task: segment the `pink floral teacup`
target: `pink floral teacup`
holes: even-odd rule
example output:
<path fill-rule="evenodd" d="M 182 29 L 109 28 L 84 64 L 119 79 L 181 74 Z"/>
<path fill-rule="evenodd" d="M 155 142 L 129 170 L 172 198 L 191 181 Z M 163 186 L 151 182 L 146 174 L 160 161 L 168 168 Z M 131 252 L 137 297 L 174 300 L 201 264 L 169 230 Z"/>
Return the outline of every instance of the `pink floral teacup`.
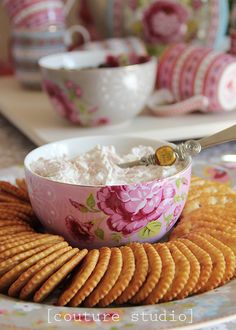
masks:
<path fill-rule="evenodd" d="M 157 79 L 158 89 L 148 101 L 148 105 L 155 115 L 169 116 L 185 114 L 194 111 L 199 110 L 203 112 L 213 113 L 225 112 L 235 110 L 236 106 L 236 100 L 235 96 L 236 90 L 236 84 L 235 80 L 236 70 L 236 60 L 234 56 L 221 52 L 217 52 L 210 49 L 182 43 L 178 43 L 167 47 L 159 60 Z"/>
<path fill-rule="evenodd" d="M 119 153 L 129 152 L 132 147 L 140 145 L 151 146 L 155 148 L 166 142 L 135 137 L 96 136 L 92 137 L 78 138 L 56 142 L 35 149 L 25 158 L 25 174 L 31 202 L 36 215 L 47 230 L 62 235 L 74 246 L 92 248 L 103 246 L 115 246 L 125 244 L 132 241 L 147 242 L 156 242 L 168 232 L 176 222 L 180 215 L 185 203 L 190 183 L 191 169 L 191 161 L 186 162 L 182 171 L 164 179 L 156 179 L 148 182 L 126 185 L 100 186 L 86 186 L 56 182 L 35 174 L 30 167 L 31 163 L 42 157 L 49 159 L 66 155 L 70 158 L 89 150 L 98 144 L 103 145 L 114 145 Z"/>
<path fill-rule="evenodd" d="M 106 62 L 106 58 L 110 51 L 95 50 L 91 51 L 80 51 L 47 56 L 43 58 L 39 61 L 43 78 L 43 86 L 54 108 L 58 114 L 73 123 L 83 126 L 95 126 L 107 124 L 118 124 L 130 120 L 142 111 L 146 104 L 147 100 L 154 88 L 156 75 L 156 59 L 151 59 L 144 63 L 117 67 L 113 68 L 108 67 L 98 68 L 98 66 Z M 117 55 L 119 53 L 112 53 Z"/>

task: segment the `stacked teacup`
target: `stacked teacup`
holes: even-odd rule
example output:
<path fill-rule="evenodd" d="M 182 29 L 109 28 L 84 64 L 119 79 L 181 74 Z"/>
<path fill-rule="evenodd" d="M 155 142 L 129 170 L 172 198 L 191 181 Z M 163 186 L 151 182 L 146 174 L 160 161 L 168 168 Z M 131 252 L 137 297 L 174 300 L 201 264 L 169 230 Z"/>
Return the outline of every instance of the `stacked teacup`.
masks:
<path fill-rule="evenodd" d="M 66 6 L 62 0 L 4 0 L 3 3 L 12 25 L 12 58 L 14 63 L 16 78 L 24 85 L 32 88 L 40 86 L 40 73 L 38 65 L 38 60 L 45 55 L 61 52 L 66 50 L 66 46 L 65 37 L 66 33 L 65 26 L 65 20 L 66 16 L 73 4 L 74 0 L 68 0 Z"/>

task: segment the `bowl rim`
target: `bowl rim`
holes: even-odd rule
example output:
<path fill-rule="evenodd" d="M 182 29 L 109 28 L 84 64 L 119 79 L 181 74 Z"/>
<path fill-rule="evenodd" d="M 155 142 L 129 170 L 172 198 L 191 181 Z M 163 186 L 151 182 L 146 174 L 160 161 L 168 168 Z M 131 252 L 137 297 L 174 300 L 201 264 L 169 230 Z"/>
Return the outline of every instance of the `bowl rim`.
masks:
<path fill-rule="evenodd" d="M 163 178 L 158 178 L 147 181 L 143 181 L 134 183 L 126 184 L 119 184 L 111 185 L 107 184 L 103 185 L 89 185 L 81 184 L 67 183 L 53 180 L 46 177 L 44 177 L 36 173 L 30 168 L 30 164 L 28 164 L 28 160 L 33 153 L 37 150 L 44 147 L 48 146 L 49 147 L 54 144 L 68 142 L 82 138 L 107 138 L 108 140 L 112 138 L 124 138 L 141 139 L 137 136 L 114 135 L 94 135 L 96 136 L 80 137 L 73 138 L 61 140 L 45 144 L 34 149 L 27 154 L 24 160 L 24 168 L 25 172 L 29 171 L 32 175 L 37 177 L 48 182 L 53 182 L 53 183 L 62 185 L 79 187 L 94 188 L 110 187 L 129 186 L 133 186 L 143 184 L 147 184 L 153 182 L 163 182 L 167 180 L 171 179 L 182 174 L 190 168 L 192 167 L 192 158 L 190 157 L 189 156 L 187 160 L 186 158 L 186 163 L 183 169 L 182 170 L 171 175 Z M 164 143 L 170 145 L 174 145 L 173 143 L 163 140 L 147 138 L 146 140 L 150 140 L 159 142 L 160 143 Z"/>
<path fill-rule="evenodd" d="M 121 52 L 104 50 L 98 50 L 94 51 L 88 50 L 79 50 L 81 51 L 66 52 L 62 52 L 45 56 L 39 59 L 38 63 L 41 70 L 43 70 L 55 72 L 61 72 L 59 71 L 66 72 L 99 72 L 111 70 L 117 70 L 115 71 L 126 70 L 134 70 L 146 65 L 154 64 L 157 65 L 158 63 L 158 59 L 154 56 L 150 56 L 150 57 L 147 62 L 136 64 L 131 64 L 123 66 L 117 67 L 107 67 L 101 68 L 95 67 L 73 68 L 66 68 L 62 66 L 57 68 L 52 68 L 48 66 L 44 63 L 46 60 L 55 58 L 58 56 L 68 56 L 75 55 L 81 53 L 89 53 L 87 54 L 95 53 L 117 55 L 121 55 L 122 53 Z"/>

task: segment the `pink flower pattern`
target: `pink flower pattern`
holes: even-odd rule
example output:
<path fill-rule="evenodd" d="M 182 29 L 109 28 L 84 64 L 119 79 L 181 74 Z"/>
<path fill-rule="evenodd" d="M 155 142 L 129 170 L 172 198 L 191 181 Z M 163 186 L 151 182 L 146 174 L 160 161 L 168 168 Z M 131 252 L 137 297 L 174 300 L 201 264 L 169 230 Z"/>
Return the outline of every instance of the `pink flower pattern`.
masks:
<path fill-rule="evenodd" d="M 79 117 L 74 106 L 73 102 L 71 102 L 67 96 L 59 86 L 49 80 L 44 80 L 43 83 L 43 87 L 49 96 L 51 101 L 55 108 L 61 116 L 68 119 L 73 122 L 78 122 L 79 124 Z M 66 84 L 68 85 L 68 81 Z"/>
<path fill-rule="evenodd" d="M 61 116 L 67 119 L 71 122 L 76 124 L 80 124 L 84 126 L 98 126 L 103 125 L 109 123 L 109 119 L 104 117 L 97 117 L 96 113 L 99 111 L 98 106 L 88 107 L 81 99 L 82 95 L 83 97 L 83 92 L 80 86 L 69 80 L 65 82 L 63 88 L 53 82 L 49 80 L 43 80 L 43 88 L 48 95 L 52 104 L 60 116 Z M 78 104 L 74 103 L 76 99 Z"/>
<path fill-rule="evenodd" d="M 173 1 L 169 0 L 158 0 L 151 4 L 143 14 L 143 20 L 144 34 L 148 42 L 153 43 L 159 43 L 157 42 L 166 43 L 183 41 L 184 35 L 188 26 L 186 24 L 189 14 L 186 8 L 182 5 Z"/>
<path fill-rule="evenodd" d="M 94 237 L 92 233 L 91 232 L 92 226 L 93 228 L 93 223 L 90 221 L 86 222 L 82 222 L 70 215 L 71 216 L 67 216 L 65 220 L 67 229 L 74 239 L 78 241 L 89 241 L 93 239 Z"/>
<path fill-rule="evenodd" d="M 120 186 L 114 186 L 102 187 L 97 194 L 98 205 L 99 209 L 109 216 L 107 220 L 107 224 L 110 229 L 117 232 L 122 232 L 123 235 L 127 235 L 133 233 L 146 226 L 148 222 L 156 220 L 161 217 L 164 212 L 174 203 L 173 198 L 176 192 L 174 187 L 172 184 L 160 185 L 158 181 L 149 183 L 133 185 L 131 186 L 126 185 Z"/>

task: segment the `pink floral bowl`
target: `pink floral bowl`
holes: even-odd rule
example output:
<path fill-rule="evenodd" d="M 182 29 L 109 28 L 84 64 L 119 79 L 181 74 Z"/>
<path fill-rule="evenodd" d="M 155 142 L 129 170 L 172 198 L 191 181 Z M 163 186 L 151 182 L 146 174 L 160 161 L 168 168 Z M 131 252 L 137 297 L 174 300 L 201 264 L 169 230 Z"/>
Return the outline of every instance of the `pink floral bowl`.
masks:
<path fill-rule="evenodd" d="M 62 117 L 73 123 L 83 126 L 97 126 L 107 124 L 118 124 L 130 120 L 142 111 L 146 104 L 148 98 L 154 89 L 156 74 L 156 59 L 153 58 L 144 63 L 113 68 L 98 68 L 99 65 L 105 62 L 108 52 L 100 50 L 95 50 L 91 51 L 82 51 L 70 52 L 46 56 L 39 61 L 42 73 L 42 79 L 43 88 L 57 113 Z"/>
<path fill-rule="evenodd" d="M 66 155 L 71 158 L 92 148 L 97 144 L 104 145 L 114 145 L 119 152 L 124 153 L 129 152 L 132 147 L 139 145 L 151 146 L 156 148 L 165 142 L 155 140 L 132 137 L 97 136 L 93 137 L 78 138 L 61 141 L 42 146 L 29 153 L 25 160 L 25 168 L 26 180 L 32 205 L 37 216 L 43 225 L 48 231 L 62 235 L 71 244 L 80 248 L 93 248 L 103 246 L 118 246 L 132 241 L 147 242 L 155 242 L 161 239 L 172 227 L 179 217 L 184 206 L 187 196 L 190 183 L 191 171 L 191 161 L 186 161 L 183 170 L 167 178 L 134 184 L 126 185 L 102 186 L 86 186 L 56 182 L 40 176 L 32 172 L 30 164 L 42 157 L 49 159 Z"/>

